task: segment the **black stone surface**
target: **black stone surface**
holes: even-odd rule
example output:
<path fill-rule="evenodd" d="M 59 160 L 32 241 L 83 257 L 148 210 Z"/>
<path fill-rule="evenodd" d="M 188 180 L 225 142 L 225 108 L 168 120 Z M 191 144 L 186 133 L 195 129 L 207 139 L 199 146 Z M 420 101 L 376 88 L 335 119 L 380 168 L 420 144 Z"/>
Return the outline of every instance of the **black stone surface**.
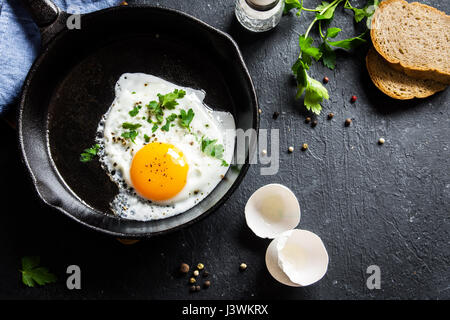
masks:
<path fill-rule="evenodd" d="M 326 85 L 331 95 L 314 129 L 303 121 L 306 114 L 301 102 L 294 100 L 295 88 L 289 69 L 298 54 L 297 38 L 306 28 L 311 18 L 308 13 L 299 18 L 292 14 L 284 17 L 276 30 L 263 34 L 250 34 L 242 30 L 234 18 L 234 1 L 182 1 L 168 0 L 164 1 L 138 1 L 179 9 L 229 33 L 236 39 L 243 53 L 256 87 L 261 109 L 261 128 L 280 129 L 280 170 L 276 176 L 260 176 L 260 165 L 252 166 L 240 187 L 224 206 L 204 220 L 185 230 L 132 245 L 123 245 L 115 239 L 87 230 L 38 201 L 20 161 L 14 131 L 4 124 L 0 126 L 3 148 L 1 157 L 0 186 L 1 217 L 0 232 L 0 298 L 75 299 L 139 298 L 148 299 L 249 299 L 258 298 L 291 299 L 450 299 L 450 256 L 449 245 L 450 223 L 450 94 L 448 89 L 427 99 L 403 102 L 390 99 L 377 90 L 369 79 L 363 62 L 368 47 L 360 48 L 351 54 L 339 51 L 336 70 L 330 71 L 317 62 L 311 69 L 311 75 L 319 79 L 326 75 L 331 81 Z M 269 241 L 257 238 L 246 226 L 243 211 L 247 198 L 259 187 L 272 182 L 281 183 L 291 188 L 300 200 L 302 217 L 299 227 L 317 233 L 323 240 L 330 256 L 329 271 L 320 282 L 305 288 L 290 288 L 277 283 L 267 272 L 263 258 Z M 43 263 L 59 276 L 58 283 L 38 288 L 26 288 L 19 279 L 20 258 L 25 255 L 40 255 Z M 177 270 L 182 261 L 194 265 L 202 261 L 210 273 L 211 288 L 190 294 L 186 278 L 178 277 Z M 70 291 L 66 288 L 66 267 L 72 264 L 79 265 L 82 271 L 82 289 Z M 366 288 L 366 268 L 373 263 L 381 268 L 381 290 L 371 290 Z M 333 24 L 352 34 L 357 34 L 351 13 L 338 10 Z M 449 13 L 450 3 L 445 1 L 423 1 Z M 239 271 L 240 262 L 245 262 L 249 268 L 244 272 Z M 302 142 L 310 144 L 307 152 L 300 152 Z M 319 1 L 305 0 L 305 6 L 312 7 Z M 343 126 L 346 118 L 354 119 L 350 127 Z M 358 95 L 357 103 L 350 104 L 351 95 Z M 387 142 L 381 146 L 376 143 L 383 136 Z M 271 117 L 276 110 L 282 114 L 275 120 Z M 329 112 L 336 114 L 331 121 L 326 119 Z M 296 149 L 291 155 L 287 151 L 290 145 Z M 352 1 L 360 7 L 364 1 Z"/>

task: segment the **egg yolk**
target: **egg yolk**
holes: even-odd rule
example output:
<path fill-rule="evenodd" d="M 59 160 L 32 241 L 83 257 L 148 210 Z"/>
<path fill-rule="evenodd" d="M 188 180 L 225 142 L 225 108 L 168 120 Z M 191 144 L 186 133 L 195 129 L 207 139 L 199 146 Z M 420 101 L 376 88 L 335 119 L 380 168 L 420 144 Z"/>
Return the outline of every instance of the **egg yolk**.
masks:
<path fill-rule="evenodd" d="M 130 170 L 131 181 L 135 189 L 139 194 L 147 199 L 156 201 L 169 199 L 175 196 L 182 190 L 186 183 L 188 171 L 188 165 L 186 159 L 180 150 L 170 144 L 159 142 L 153 142 L 146 145 L 137 152 L 133 158 Z"/>

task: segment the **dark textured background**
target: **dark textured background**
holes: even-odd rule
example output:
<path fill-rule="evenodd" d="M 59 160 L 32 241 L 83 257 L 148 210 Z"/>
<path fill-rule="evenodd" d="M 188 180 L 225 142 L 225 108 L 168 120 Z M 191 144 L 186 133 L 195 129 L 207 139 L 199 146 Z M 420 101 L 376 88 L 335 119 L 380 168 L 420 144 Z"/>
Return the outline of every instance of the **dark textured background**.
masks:
<path fill-rule="evenodd" d="M 242 31 L 234 17 L 234 0 L 189 1 L 132 1 L 128 3 L 146 3 L 179 9 L 231 34 L 240 46 L 255 84 L 261 108 L 261 128 L 280 128 L 281 144 L 280 172 L 275 176 L 259 176 L 259 165 L 252 166 L 242 184 L 221 209 L 188 229 L 128 246 L 123 245 L 114 239 L 88 230 L 56 212 L 48 209 L 37 199 L 19 159 L 14 131 L 2 123 L 0 129 L 3 144 L 0 175 L 1 222 L 0 227 L 0 298 L 64 298 L 101 299 L 111 298 L 178 299 L 246 299 L 259 298 L 292 299 L 404 299 L 409 298 L 450 299 L 449 209 L 450 205 L 450 90 L 427 99 L 404 102 L 393 100 L 380 93 L 370 82 L 363 62 L 368 47 L 363 47 L 351 54 L 339 51 L 336 70 L 330 71 L 317 62 L 312 68 L 311 75 L 319 79 L 326 75 L 330 78 L 328 88 L 330 95 L 315 129 L 304 123 L 305 113 L 301 101 L 294 101 L 295 89 L 289 69 L 298 54 L 298 35 L 304 33 L 312 14 L 304 13 L 300 19 L 291 14 L 283 18 L 279 26 L 271 32 L 255 35 Z M 277 283 L 266 271 L 264 256 L 269 241 L 257 238 L 245 225 L 243 210 L 248 197 L 259 187 L 272 182 L 282 183 L 294 190 L 299 199 L 302 210 L 300 227 L 317 233 L 323 240 L 330 256 L 329 268 L 325 277 L 315 285 L 304 288 L 290 288 Z M 39 288 L 26 288 L 19 279 L 20 258 L 25 255 L 41 255 L 42 263 L 59 276 L 58 283 Z M 188 293 L 186 279 L 177 277 L 176 270 L 182 261 L 192 265 L 202 261 L 211 273 L 212 288 L 193 294 Z M 71 264 L 80 265 L 82 272 L 82 291 L 68 291 L 65 285 L 66 267 Z M 373 264 L 380 266 L 382 275 L 381 290 L 366 289 L 366 268 Z M 333 24 L 353 34 L 357 33 L 352 14 L 339 9 Z M 423 2 L 450 13 L 449 1 L 428 0 Z M 241 273 L 238 269 L 240 262 L 247 262 L 248 271 Z M 307 142 L 311 148 L 306 152 L 299 151 L 302 142 Z M 344 127 L 344 121 L 348 116 L 354 120 L 349 128 Z M 305 6 L 314 7 L 319 1 L 305 0 Z M 325 119 L 329 111 L 336 113 L 332 122 Z M 290 144 L 297 149 L 292 155 L 285 152 Z M 348 102 L 353 94 L 359 96 L 355 105 Z M 379 137 L 386 138 L 386 144 L 380 147 L 377 143 Z M 283 113 L 276 121 L 271 118 L 274 111 Z M 351 1 L 360 6 L 366 1 Z"/>

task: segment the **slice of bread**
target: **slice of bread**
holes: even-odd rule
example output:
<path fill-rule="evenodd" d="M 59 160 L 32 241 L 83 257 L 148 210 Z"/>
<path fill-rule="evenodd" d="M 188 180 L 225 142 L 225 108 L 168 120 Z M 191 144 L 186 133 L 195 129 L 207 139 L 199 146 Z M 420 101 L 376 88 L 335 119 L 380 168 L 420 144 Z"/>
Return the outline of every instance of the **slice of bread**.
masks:
<path fill-rule="evenodd" d="M 381 2 L 372 19 L 371 36 L 374 47 L 384 58 L 396 68 L 415 78 L 436 80 L 446 84 L 450 84 L 450 16 L 432 7 L 417 2 L 411 3 L 401 0 L 386 0 Z"/>
<path fill-rule="evenodd" d="M 437 92 L 445 89 L 446 85 L 433 80 L 423 79 L 415 79 L 393 68 L 375 49 L 371 48 L 368 53 L 366 59 L 366 64 L 370 77 L 375 85 L 383 92 L 387 95 L 393 98 L 403 100 L 418 98 L 424 98 L 432 95 Z"/>

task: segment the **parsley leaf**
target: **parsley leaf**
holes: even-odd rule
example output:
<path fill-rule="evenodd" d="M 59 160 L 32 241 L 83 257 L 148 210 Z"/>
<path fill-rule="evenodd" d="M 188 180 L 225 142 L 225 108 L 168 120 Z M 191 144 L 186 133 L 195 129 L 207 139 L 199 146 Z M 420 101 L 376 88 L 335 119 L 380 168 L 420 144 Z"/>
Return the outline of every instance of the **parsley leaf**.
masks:
<path fill-rule="evenodd" d="M 165 108 L 170 110 L 174 109 L 177 104 L 178 106 L 178 101 L 177 103 L 176 99 L 180 99 L 184 97 L 186 93 L 184 90 L 180 90 L 176 89 L 172 92 L 164 95 L 160 94 L 158 94 L 159 102 L 161 106 Z"/>
<path fill-rule="evenodd" d="M 152 132 L 154 133 L 158 128 L 158 125 L 156 124 L 154 124 L 152 128 Z"/>
<path fill-rule="evenodd" d="M 139 111 L 141 108 L 140 104 L 139 106 L 135 106 L 130 112 L 129 110 L 129 115 L 132 117 L 136 116 L 139 112 Z"/>
<path fill-rule="evenodd" d="M 83 162 L 87 162 L 92 161 L 95 156 L 96 156 L 100 148 L 101 147 L 97 144 L 96 144 L 90 148 L 84 150 L 84 151 L 80 156 L 80 161 Z"/>
<path fill-rule="evenodd" d="M 55 275 L 49 272 L 47 268 L 43 267 L 39 267 L 40 261 L 40 257 L 31 257 L 27 256 L 22 258 L 22 270 L 20 270 L 22 277 L 22 282 L 26 285 L 30 287 L 34 287 L 36 283 L 39 285 L 44 285 L 50 283 L 56 282 L 57 279 Z"/>
<path fill-rule="evenodd" d="M 336 54 L 332 48 L 325 42 L 323 42 L 320 47 L 320 49 L 322 53 L 322 61 L 325 66 L 332 70 L 335 68 L 336 62 Z"/>
<path fill-rule="evenodd" d="M 165 132 L 169 131 L 171 122 L 173 122 L 178 116 L 174 113 L 173 113 L 168 117 L 166 117 L 166 124 L 160 128 L 162 129 L 160 130 L 167 131 Z"/>
<path fill-rule="evenodd" d="M 327 2 L 322 2 L 322 4 L 316 7 L 316 10 L 319 10 L 322 11 L 316 14 L 316 19 L 319 20 L 330 20 L 334 17 L 334 13 L 336 9 L 336 8 L 341 1 L 337 1 L 333 4 L 334 3 L 331 4 Z M 326 11 L 322 13 L 323 9 L 324 11 L 326 8 Z"/>
<path fill-rule="evenodd" d="M 224 148 L 222 144 L 217 144 L 217 139 L 211 139 L 203 137 L 202 136 L 201 143 L 201 150 L 206 154 L 220 160 L 224 160 L 223 159 Z"/>
<path fill-rule="evenodd" d="M 190 132 L 190 123 L 191 123 L 193 119 L 195 114 L 193 110 L 190 108 L 187 113 L 184 109 L 180 110 L 180 114 L 179 116 L 180 120 L 179 124 L 183 127 L 188 129 Z"/>
<path fill-rule="evenodd" d="M 142 126 L 139 124 L 134 124 L 126 122 L 122 124 L 122 128 L 126 129 L 135 130 Z"/>
<path fill-rule="evenodd" d="M 298 16 L 303 8 L 303 7 L 302 3 L 298 0 L 285 0 L 284 14 L 287 14 L 290 10 L 295 8 L 299 10 L 297 13 Z"/>
<path fill-rule="evenodd" d="M 369 0 L 364 8 L 356 8 L 351 5 L 348 0 L 347 0 L 344 6 L 344 8 L 349 9 L 354 11 L 354 18 L 357 23 L 361 22 L 364 18 L 367 18 L 368 26 L 369 28 L 370 26 L 371 18 L 373 15 L 380 2 L 379 0 Z"/>
<path fill-rule="evenodd" d="M 340 48 L 349 50 L 355 48 L 364 43 L 366 43 L 366 40 L 361 37 L 365 35 L 365 33 L 362 34 L 362 35 L 355 37 L 342 40 L 338 41 L 328 42 L 329 45 Z"/>
<path fill-rule="evenodd" d="M 306 108 L 316 114 L 320 114 L 322 108 L 320 104 L 324 98 L 329 99 L 328 91 L 320 82 L 308 76 L 308 85 L 305 90 L 304 105 L 305 103 Z"/>
<path fill-rule="evenodd" d="M 130 131 L 122 133 L 121 136 L 124 138 L 129 139 L 134 143 L 135 143 L 135 139 L 138 135 L 138 132 L 134 130 L 130 130 Z"/>
<path fill-rule="evenodd" d="M 314 40 L 310 37 L 305 38 L 305 35 L 301 35 L 299 38 L 299 44 L 301 51 L 302 60 L 307 64 L 311 64 L 312 60 L 311 57 L 315 59 L 316 61 L 320 59 L 322 54 L 318 48 L 314 47 L 311 46 L 313 41 Z"/>
<path fill-rule="evenodd" d="M 145 142 L 149 143 L 148 142 L 150 141 L 150 137 L 146 134 L 144 134 L 144 138 Z"/>

